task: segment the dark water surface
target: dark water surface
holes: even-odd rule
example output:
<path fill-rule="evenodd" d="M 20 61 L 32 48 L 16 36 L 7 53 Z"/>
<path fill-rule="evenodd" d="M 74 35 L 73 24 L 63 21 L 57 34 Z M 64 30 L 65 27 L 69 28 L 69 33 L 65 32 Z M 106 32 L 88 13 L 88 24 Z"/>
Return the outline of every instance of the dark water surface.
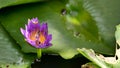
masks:
<path fill-rule="evenodd" d="M 69 60 L 63 59 L 63 58 L 59 56 L 49 55 L 43 55 L 41 59 L 42 60 L 36 59 L 31 65 L 31 67 L 34 68 L 81 68 L 81 65 L 86 63 L 87 62 L 89 61 L 85 58 L 83 57 L 76 57 L 72 59 L 67 59 Z"/>

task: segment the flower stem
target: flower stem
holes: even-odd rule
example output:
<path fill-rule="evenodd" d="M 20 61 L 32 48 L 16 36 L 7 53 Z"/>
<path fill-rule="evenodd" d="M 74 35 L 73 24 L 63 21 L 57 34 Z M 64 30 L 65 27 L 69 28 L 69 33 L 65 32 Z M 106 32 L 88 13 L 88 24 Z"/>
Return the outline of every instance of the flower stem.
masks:
<path fill-rule="evenodd" d="M 42 52 L 40 48 L 38 48 L 37 51 L 37 57 L 40 59 L 42 55 Z"/>

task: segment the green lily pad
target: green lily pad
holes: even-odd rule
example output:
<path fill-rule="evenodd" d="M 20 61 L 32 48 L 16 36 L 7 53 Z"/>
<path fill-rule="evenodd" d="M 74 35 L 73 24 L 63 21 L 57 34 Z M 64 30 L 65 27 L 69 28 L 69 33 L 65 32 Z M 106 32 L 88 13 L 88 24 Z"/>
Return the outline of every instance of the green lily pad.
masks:
<path fill-rule="evenodd" d="M 83 36 L 85 38 L 86 42 L 90 41 L 98 44 L 95 48 L 97 48 L 97 46 L 102 49 L 103 49 L 103 47 L 99 47 L 99 43 L 100 44 L 102 43 L 103 46 L 106 47 L 110 48 L 112 51 L 116 51 L 114 50 L 115 48 L 115 39 L 114 37 L 115 27 L 120 21 L 119 17 L 120 17 L 119 13 L 120 11 L 118 8 L 117 10 L 119 4 L 119 0 L 113 1 L 115 2 L 111 2 L 108 4 L 106 4 L 110 1 L 108 0 L 96 0 L 98 1 L 90 0 L 69 0 L 69 4 L 68 2 L 66 6 L 67 8 L 67 12 L 68 10 L 66 17 L 66 21 L 67 27 L 68 29 L 73 31 L 73 35 L 74 34 L 77 36 L 75 37 Z M 95 49 L 93 50 L 97 51 Z M 106 52 L 105 50 L 104 54 Z"/>
<path fill-rule="evenodd" d="M 94 68 L 111 68 L 112 67 L 112 63 L 111 65 L 105 61 L 105 57 L 101 55 L 99 56 L 96 54 L 95 54 L 94 50 L 90 49 L 84 49 L 86 48 L 78 49 L 80 48 L 77 49 L 79 52 L 80 53 L 84 56 L 91 61 L 92 61 L 93 64 L 90 64 L 94 66 L 92 67 L 97 66 Z M 101 58 L 101 56 L 102 56 L 102 57 Z M 113 56 L 113 58 L 114 58 L 114 57 Z M 95 64 L 96 64 L 96 65 L 95 66 Z"/>
<path fill-rule="evenodd" d="M 114 27 L 120 20 L 118 19 L 113 18 L 113 21 L 107 19 L 112 18 L 106 15 L 108 14 L 103 14 L 106 16 L 98 16 L 99 18 L 98 18 L 93 15 L 98 14 L 100 13 L 98 12 L 102 12 L 110 10 L 112 8 L 108 8 L 104 10 L 98 7 L 100 7 L 108 4 L 103 3 L 102 5 L 100 4 L 96 5 L 95 3 L 99 3 L 99 1 L 94 1 L 96 2 L 91 1 L 86 2 L 86 0 L 82 0 L 84 1 L 80 1 L 80 4 L 84 5 L 82 6 L 77 5 L 77 10 L 79 16 L 75 16 L 74 12 L 73 15 L 65 14 L 66 15 L 61 14 L 61 11 L 66 8 L 68 13 L 68 7 L 66 7 L 67 4 L 71 4 L 71 2 L 66 3 L 62 1 L 51 1 L 35 3 L 23 5 L 15 6 L 3 9 L 0 12 L 0 19 L 1 23 L 8 32 L 13 38 L 20 46 L 23 52 L 28 53 L 32 53 L 30 52 L 36 53 L 36 49 L 31 46 L 27 43 L 26 42 L 20 31 L 21 26 L 23 29 L 27 23 L 28 18 L 39 17 L 37 18 L 41 21 L 39 22 L 46 22 L 48 23 L 49 33 L 53 34 L 53 38 L 52 42 L 53 46 L 49 48 L 43 50 L 44 53 L 60 54 L 63 58 L 68 59 L 72 58 L 73 57 L 78 53 L 76 50 L 76 48 L 83 48 L 83 47 L 87 48 L 91 48 L 95 50 L 97 52 L 110 55 L 114 54 L 114 50 L 115 46 L 113 44 L 114 42 L 113 37 Z M 72 26 L 75 31 L 68 30 L 68 25 L 70 25 Z M 74 22 L 75 21 L 74 25 L 73 23 L 72 25 L 67 23 L 69 20 Z M 86 23 L 83 22 L 80 26 L 78 25 L 80 21 L 86 21 Z M 93 12 L 89 9 L 93 9 L 97 11 Z M 114 12 L 113 13 L 117 12 L 115 11 L 110 11 L 108 13 Z M 111 6 L 118 7 L 113 4 L 109 6 Z M 76 0 L 72 2 L 78 3 L 77 2 Z M 79 11 L 81 11 L 83 12 L 79 14 Z M 67 19 L 67 15 L 69 15 L 68 17 L 68 21 Z M 104 2 L 107 2 L 103 0 L 101 0 Z M 79 20 L 79 17 L 81 19 L 83 20 Z M 77 38 L 76 35 L 76 34 L 78 34 Z M 115 15 L 112 16 L 115 17 Z M 77 26 L 76 24 L 77 21 Z M 85 5 L 86 3 L 86 7 Z M 76 7 L 75 5 L 74 7 Z M 79 33 L 80 31 L 80 35 Z M 94 7 L 96 8 L 93 8 Z M 12 10 L 9 10 L 10 9 Z M 79 10 L 80 9 L 82 10 Z M 100 10 L 97 10 L 98 9 Z M 85 11 L 82 11 L 83 10 Z M 118 12 L 116 13 L 117 14 Z M 99 20 L 100 19 L 100 22 Z"/>
<path fill-rule="evenodd" d="M 114 46 L 115 48 L 114 43 L 115 45 L 115 40 L 114 36 L 115 30 L 116 25 L 120 23 L 120 18 L 119 20 L 120 15 L 119 14 L 120 10 L 118 8 L 120 7 L 118 7 L 120 4 L 119 3 L 120 1 L 118 0 L 113 1 L 105 0 L 100 0 L 94 1 L 96 0 L 91 0 L 87 1 L 89 0 L 84 0 L 85 4 L 84 2 L 84 5 L 87 11 L 91 14 L 93 20 L 94 19 L 96 22 L 97 27 L 98 25 L 99 32 L 98 32 L 101 37 L 103 40 L 107 45 L 105 46 Z"/>
<path fill-rule="evenodd" d="M 93 61 L 91 62 L 102 68 L 119 68 L 120 66 L 120 24 L 116 26 L 115 36 L 116 40 L 116 52 L 114 57 L 104 57 L 103 55 L 99 54 L 99 55 L 94 52 L 94 50 L 90 49 L 84 49 L 86 48 L 80 49 L 79 48 L 77 49 L 79 52 L 80 53 L 84 56 L 91 61 Z M 92 65 L 93 67 L 93 64 Z"/>
<path fill-rule="evenodd" d="M 0 63 L 15 63 L 15 62 L 20 60 L 22 56 L 21 57 L 21 53 L 20 55 L 19 52 L 16 48 L 16 47 L 12 45 L 14 45 L 18 46 L 16 44 L 12 43 L 14 41 L 11 39 L 10 38 L 6 32 L 4 30 L 0 24 L 0 32 L 1 30 L 0 37 L 0 49 L 1 47 L 0 52 L 1 56 L 0 57 Z"/>
<path fill-rule="evenodd" d="M 95 68 L 119 68 L 120 67 L 120 47 L 119 47 L 116 49 L 116 53 L 114 57 L 104 57 L 103 55 L 100 54 L 97 54 L 94 52 L 94 50 L 91 49 L 86 49 L 86 48 L 79 49 L 79 48 L 77 49 L 81 55 L 82 54 L 83 56 L 90 60 L 90 61 L 93 61 L 91 62 L 91 65 L 88 65 L 89 63 L 86 64 L 87 65 L 87 67 L 93 66 L 92 67 L 95 67 Z M 119 46 L 119 45 L 118 45 Z M 117 57 L 117 58 L 116 58 Z"/>
<path fill-rule="evenodd" d="M 11 38 L 1 25 L 0 23 L 0 68 L 5 68 L 9 67 L 10 68 L 19 68 L 19 67 L 23 68 L 27 68 L 33 59 L 35 57 L 30 57 L 30 59 L 27 55 L 23 54 L 20 50 L 20 47 L 15 43 L 13 39 L 11 39 Z"/>
<path fill-rule="evenodd" d="M 0 0 L 0 9 L 4 7 L 16 5 L 23 4 L 30 3 L 33 2 L 31 3 L 35 2 L 43 1 L 41 0 Z"/>

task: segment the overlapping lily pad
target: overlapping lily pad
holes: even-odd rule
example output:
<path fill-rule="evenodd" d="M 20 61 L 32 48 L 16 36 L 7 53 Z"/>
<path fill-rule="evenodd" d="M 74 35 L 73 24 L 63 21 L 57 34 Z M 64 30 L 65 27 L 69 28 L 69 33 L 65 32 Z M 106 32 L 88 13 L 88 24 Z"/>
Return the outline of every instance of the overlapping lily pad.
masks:
<path fill-rule="evenodd" d="M 19 67 L 24 68 L 28 67 L 33 60 L 34 60 L 34 56 L 32 57 L 27 57 L 32 55 L 27 55 L 21 52 L 20 49 L 19 45 L 18 45 L 12 41 L 14 41 L 15 40 L 11 39 L 11 36 L 10 38 L 7 32 L 4 31 L 6 31 L 1 25 L 0 23 L 0 66 L 1 68 L 5 68 L 9 67 L 10 68 L 18 68 Z"/>

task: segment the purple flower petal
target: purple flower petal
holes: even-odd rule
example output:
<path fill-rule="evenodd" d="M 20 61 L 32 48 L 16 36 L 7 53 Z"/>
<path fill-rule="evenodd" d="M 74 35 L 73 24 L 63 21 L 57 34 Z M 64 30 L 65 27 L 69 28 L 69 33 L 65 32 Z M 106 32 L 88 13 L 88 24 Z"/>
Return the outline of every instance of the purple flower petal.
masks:
<path fill-rule="evenodd" d="M 26 39 L 27 42 L 34 47 L 36 47 L 36 45 L 35 41 L 29 40 L 31 39 Z"/>
<path fill-rule="evenodd" d="M 42 31 L 44 35 L 47 36 L 48 34 L 48 28 L 47 23 L 43 23 L 40 29 L 41 33 Z"/>
<path fill-rule="evenodd" d="M 52 35 L 50 33 L 47 37 L 47 40 L 45 41 L 50 42 L 52 39 Z"/>
<path fill-rule="evenodd" d="M 33 31 L 37 29 L 40 29 L 40 24 L 38 19 L 36 18 L 34 18 L 28 21 L 28 26 L 27 24 L 28 30 L 29 32 Z"/>
<path fill-rule="evenodd" d="M 25 32 L 26 33 L 24 29 L 22 28 L 20 28 L 21 33 L 25 36 Z"/>

